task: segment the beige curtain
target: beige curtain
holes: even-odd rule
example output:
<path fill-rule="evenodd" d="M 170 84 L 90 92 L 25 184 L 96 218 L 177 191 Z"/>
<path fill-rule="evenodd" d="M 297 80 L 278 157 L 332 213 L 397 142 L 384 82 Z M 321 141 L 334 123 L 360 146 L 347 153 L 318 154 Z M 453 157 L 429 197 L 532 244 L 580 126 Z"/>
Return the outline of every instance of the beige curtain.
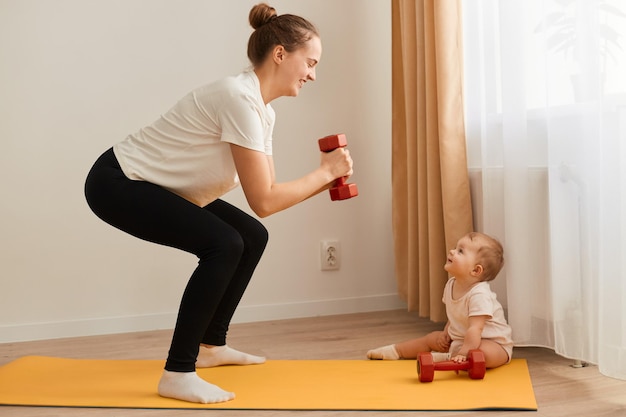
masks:
<path fill-rule="evenodd" d="M 443 268 L 448 250 L 454 246 L 459 237 L 472 230 L 472 214 L 466 156 L 463 104 L 462 27 L 461 0 L 392 0 L 392 211 L 395 252 L 395 265 L 399 292 L 408 304 L 408 309 L 434 321 L 446 321 L 445 310 L 441 301 L 443 288 L 448 277 Z"/>

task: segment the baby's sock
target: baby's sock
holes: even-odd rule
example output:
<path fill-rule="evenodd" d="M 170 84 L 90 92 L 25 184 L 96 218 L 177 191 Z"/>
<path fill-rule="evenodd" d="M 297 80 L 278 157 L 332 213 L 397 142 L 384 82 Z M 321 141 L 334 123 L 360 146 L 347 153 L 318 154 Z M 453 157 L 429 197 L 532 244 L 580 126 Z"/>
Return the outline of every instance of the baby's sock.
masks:
<path fill-rule="evenodd" d="M 400 357 L 394 345 L 388 345 L 374 349 L 367 352 L 367 356 L 369 359 L 388 360 L 399 360 Z"/>
<path fill-rule="evenodd" d="M 451 359 L 451 356 L 449 352 L 431 352 L 431 353 L 433 357 L 433 362 L 440 362 L 447 361 Z"/>
<path fill-rule="evenodd" d="M 164 370 L 158 386 L 158 394 L 164 397 L 177 399 L 190 402 L 207 404 L 208 403 L 216 403 L 228 401 L 234 399 L 235 393 L 225 391 L 215 385 L 209 383 L 200 378 L 196 372 L 173 372 Z"/>
<path fill-rule="evenodd" d="M 264 363 L 266 359 L 263 357 L 253 355 L 241 352 L 231 348 L 227 345 L 208 348 L 201 345 L 196 363 L 196 367 L 201 368 L 213 367 L 223 365 L 247 365 Z"/>

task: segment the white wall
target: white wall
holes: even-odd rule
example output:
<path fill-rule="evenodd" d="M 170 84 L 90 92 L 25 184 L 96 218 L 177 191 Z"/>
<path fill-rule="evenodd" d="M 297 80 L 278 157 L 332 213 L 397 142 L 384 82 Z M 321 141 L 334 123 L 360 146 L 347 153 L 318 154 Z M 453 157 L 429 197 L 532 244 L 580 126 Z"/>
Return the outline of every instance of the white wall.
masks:
<path fill-rule="evenodd" d="M 248 65 L 244 49 L 251 30 L 246 17 L 256 1 L 181 0 L 0 0 L 0 185 L 0 342 L 168 328 L 173 327 L 180 294 L 197 261 L 194 256 L 141 241 L 109 227 L 89 211 L 83 196 L 84 177 L 99 154 L 130 133 L 155 119 L 191 88 L 240 71 Z M 277 116 L 274 145 L 278 180 L 292 179 L 314 168 L 319 160 L 316 138 L 333 133 L 346 132 L 356 168 L 352 181 L 359 185 L 360 197 L 345 202 L 331 202 L 326 193 L 262 221 L 270 231 L 270 244 L 234 319 L 239 322 L 378 310 L 403 307 L 396 294 L 391 233 L 390 162 L 390 6 L 388 0 L 273 0 L 278 12 L 304 15 L 320 27 L 324 48 L 315 83 L 307 84 L 298 98 L 281 98 L 273 103 Z M 320 271 L 318 247 L 320 239 L 338 238 L 342 246 L 342 268 L 338 271 Z M 239 189 L 225 198 L 249 211 Z"/>

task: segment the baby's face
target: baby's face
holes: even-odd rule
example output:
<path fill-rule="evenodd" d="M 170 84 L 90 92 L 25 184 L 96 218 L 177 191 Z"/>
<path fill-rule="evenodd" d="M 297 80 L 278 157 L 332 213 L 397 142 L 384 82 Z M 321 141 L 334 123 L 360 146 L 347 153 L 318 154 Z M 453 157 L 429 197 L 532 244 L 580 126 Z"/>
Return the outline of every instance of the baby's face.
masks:
<path fill-rule="evenodd" d="M 480 245 L 477 240 L 472 241 L 469 237 L 465 236 L 458 241 L 456 247 L 450 250 L 444 268 L 451 276 L 460 277 L 468 276 L 477 264 L 478 252 Z"/>

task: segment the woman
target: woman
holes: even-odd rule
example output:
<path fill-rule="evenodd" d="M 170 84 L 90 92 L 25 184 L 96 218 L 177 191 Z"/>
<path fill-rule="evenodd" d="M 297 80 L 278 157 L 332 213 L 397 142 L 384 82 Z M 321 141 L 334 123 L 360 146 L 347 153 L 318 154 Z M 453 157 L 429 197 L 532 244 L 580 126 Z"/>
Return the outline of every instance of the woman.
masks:
<path fill-rule="evenodd" d="M 158 389 L 161 396 L 199 403 L 213 403 L 231 400 L 235 395 L 201 379 L 196 373 L 196 367 L 209 367 L 227 364 L 262 364 L 266 359 L 234 350 L 226 344 L 226 333 L 235 310 L 261 257 L 268 239 L 267 231 L 257 220 L 218 198 L 241 183 L 248 205 L 260 217 L 265 217 L 290 207 L 328 188 L 335 179 L 352 175 L 352 161 L 348 151 L 340 148 L 332 152 L 321 154 L 320 167 L 300 178 L 286 183 L 276 183 L 272 153 L 272 133 L 276 116 L 269 102 L 281 96 L 296 96 L 306 82 L 315 80 L 315 70 L 322 52 L 320 36 L 315 26 L 303 18 L 292 15 L 277 15 L 275 9 L 265 4 L 258 4 L 250 10 L 249 21 L 254 30 L 248 42 L 248 56 L 252 65 L 250 70 L 193 90 L 156 121 L 112 147 L 97 160 L 87 178 L 85 192 L 90 208 L 104 221 L 138 238 L 187 251 L 196 255 L 199 262 L 184 291 L 168 356 Z"/>

